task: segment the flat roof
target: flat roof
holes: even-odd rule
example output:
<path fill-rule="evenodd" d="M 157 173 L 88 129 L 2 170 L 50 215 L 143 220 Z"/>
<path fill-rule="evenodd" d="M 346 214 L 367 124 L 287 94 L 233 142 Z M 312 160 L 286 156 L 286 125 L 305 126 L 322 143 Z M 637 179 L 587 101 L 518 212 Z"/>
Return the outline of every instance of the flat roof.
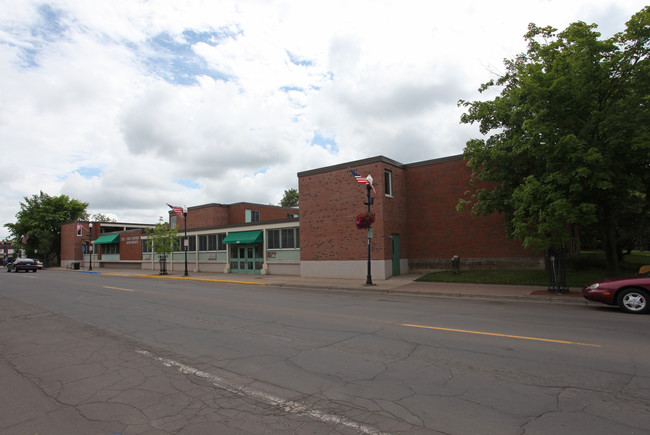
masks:
<path fill-rule="evenodd" d="M 427 160 L 408 164 L 404 164 L 381 155 L 364 159 L 353 161 L 343 163 L 300 172 L 298 173 L 298 177 L 319 174 L 344 169 L 349 169 L 356 166 L 361 166 L 373 163 L 381 162 L 389 164 L 395 167 L 402 168 L 425 166 L 450 161 L 459 160 L 464 158 L 463 154 Z"/>

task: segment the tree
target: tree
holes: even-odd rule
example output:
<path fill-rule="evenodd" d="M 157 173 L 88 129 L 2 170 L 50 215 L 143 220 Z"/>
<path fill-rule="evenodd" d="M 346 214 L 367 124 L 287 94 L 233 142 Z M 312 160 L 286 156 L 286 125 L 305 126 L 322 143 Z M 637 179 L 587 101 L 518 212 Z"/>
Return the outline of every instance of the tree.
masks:
<path fill-rule="evenodd" d="M 159 217 L 159 222 L 152 228 L 147 230 L 146 233 L 149 236 L 146 242 L 149 249 L 150 249 L 155 253 L 162 257 L 166 257 L 179 247 L 178 236 L 178 232 L 176 228 L 171 228 L 168 223 L 164 221 L 162 217 Z"/>
<path fill-rule="evenodd" d="M 10 230 L 13 246 L 26 250 L 28 255 L 32 257 L 37 249 L 39 256 L 43 256 L 46 264 L 57 262 L 60 255 L 61 236 L 61 225 L 68 222 L 87 218 L 86 208 L 89 204 L 72 199 L 65 195 L 52 197 L 42 192 L 38 195 L 34 195 L 30 198 L 24 197 L 25 202 L 20 203 L 21 210 L 16 214 L 16 222 L 3 225 Z"/>
<path fill-rule="evenodd" d="M 524 246 L 539 249 L 561 247 L 571 239 L 571 225 L 597 227 L 604 242 L 609 274 L 619 275 L 620 236 L 631 231 L 641 234 L 649 211 L 650 175 L 650 7 L 645 7 L 627 22 L 626 30 L 602 41 L 595 24 L 574 23 L 561 33 L 551 27 L 540 28 L 531 23 L 525 38 L 528 44 L 527 52 L 505 61 L 506 73 L 480 87 L 481 92 L 498 86 L 501 94 L 491 100 L 470 102 L 461 100 L 458 104 L 467 108 L 460 121 L 464 123 L 478 123 L 481 133 L 489 137 L 467 141 L 464 153 L 472 170 L 473 189 L 459 202 L 459 207 L 469 203 L 477 214 L 504 213 L 509 234 L 523 241 Z"/>
<path fill-rule="evenodd" d="M 299 205 L 299 193 L 297 189 L 292 188 L 284 190 L 284 195 L 281 201 L 280 205 L 284 207 L 294 207 Z"/>
<path fill-rule="evenodd" d="M 92 215 L 90 219 L 91 221 L 96 222 L 103 222 L 107 223 L 116 222 L 116 220 L 100 213 L 95 213 L 97 214 Z"/>

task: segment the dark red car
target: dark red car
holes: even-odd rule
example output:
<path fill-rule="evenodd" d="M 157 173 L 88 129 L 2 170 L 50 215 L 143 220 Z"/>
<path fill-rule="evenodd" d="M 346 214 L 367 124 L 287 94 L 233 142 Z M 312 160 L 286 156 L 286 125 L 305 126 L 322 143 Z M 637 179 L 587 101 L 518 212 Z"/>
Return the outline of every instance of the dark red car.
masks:
<path fill-rule="evenodd" d="M 624 311 L 628 313 L 640 314 L 650 312 L 650 277 L 641 275 L 640 276 L 608 279 L 592 282 L 583 288 L 582 293 L 585 298 L 590 301 L 600 302 L 611 305 L 617 305 Z"/>
<path fill-rule="evenodd" d="M 7 272 L 18 272 L 22 270 L 27 271 L 36 272 L 38 271 L 38 267 L 35 261 L 31 259 L 25 258 L 19 258 L 12 262 L 7 264 Z"/>

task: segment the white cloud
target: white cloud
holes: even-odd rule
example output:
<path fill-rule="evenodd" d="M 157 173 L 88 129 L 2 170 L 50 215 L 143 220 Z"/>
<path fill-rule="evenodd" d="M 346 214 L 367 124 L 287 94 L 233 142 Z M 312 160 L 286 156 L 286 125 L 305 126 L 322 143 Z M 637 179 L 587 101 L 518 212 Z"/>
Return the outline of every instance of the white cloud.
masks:
<path fill-rule="evenodd" d="M 459 125 L 458 99 L 478 99 L 477 87 L 502 69 L 502 60 L 525 50 L 523 36 L 530 22 L 562 28 L 577 20 L 598 23 L 605 37 L 622 30 L 629 17 L 646 5 L 642 1 L 602 0 L 461 1 L 446 3 L 417 0 L 329 1 L 315 0 L 253 1 L 169 0 L 101 2 L 59 0 L 43 3 L 33 0 L 6 0 L 0 4 L 0 96 L 0 141 L 3 160 L 0 223 L 13 222 L 21 200 L 42 191 L 54 196 L 62 194 L 90 203 L 89 212 L 115 216 L 119 221 L 154 222 L 167 212 L 166 202 L 184 205 L 246 201 L 278 204 L 285 189 L 297 187 L 297 172 L 379 154 L 406 163 L 461 153 L 467 140 L 477 134 L 475 127 Z M 9 233 L 1 226 L 0 239 Z"/>

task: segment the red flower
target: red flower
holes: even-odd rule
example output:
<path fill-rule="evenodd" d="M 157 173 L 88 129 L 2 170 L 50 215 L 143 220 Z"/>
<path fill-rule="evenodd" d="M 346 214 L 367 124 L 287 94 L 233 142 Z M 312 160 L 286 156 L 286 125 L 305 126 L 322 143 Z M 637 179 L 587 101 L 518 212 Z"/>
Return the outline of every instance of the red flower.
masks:
<path fill-rule="evenodd" d="M 358 229 L 367 229 L 371 227 L 371 226 L 375 221 L 375 214 L 372 212 L 365 212 L 358 215 L 357 215 L 355 223 Z"/>

